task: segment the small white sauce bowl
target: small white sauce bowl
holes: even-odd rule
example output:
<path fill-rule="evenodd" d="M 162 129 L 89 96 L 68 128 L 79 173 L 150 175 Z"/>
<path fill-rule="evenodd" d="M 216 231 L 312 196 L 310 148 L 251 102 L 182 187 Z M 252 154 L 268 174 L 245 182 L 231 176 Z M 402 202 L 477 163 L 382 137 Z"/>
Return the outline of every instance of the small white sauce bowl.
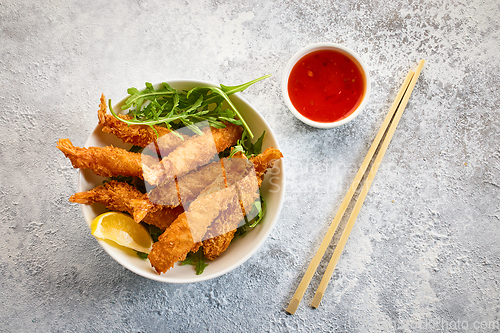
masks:
<path fill-rule="evenodd" d="M 294 116 L 303 122 L 313 127 L 326 129 L 343 125 L 349 122 L 358 116 L 364 108 L 367 102 L 371 90 L 371 86 L 368 68 L 357 54 L 351 50 L 341 45 L 333 43 L 316 43 L 306 47 L 297 52 L 288 62 L 284 69 L 282 79 L 282 93 L 285 103 Z M 366 89 L 363 95 L 361 102 L 353 112 L 348 116 L 337 121 L 331 122 L 320 122 L 314 121 L 306 117 L 299 113 L 292 103 L 288 93 L 288 83 L 290 74 L 293 68 L 298 61 L 308 54 L 319 50 L 333 50 L 345 54 L 358 65 L 359 70 L 365 79 Z"/>

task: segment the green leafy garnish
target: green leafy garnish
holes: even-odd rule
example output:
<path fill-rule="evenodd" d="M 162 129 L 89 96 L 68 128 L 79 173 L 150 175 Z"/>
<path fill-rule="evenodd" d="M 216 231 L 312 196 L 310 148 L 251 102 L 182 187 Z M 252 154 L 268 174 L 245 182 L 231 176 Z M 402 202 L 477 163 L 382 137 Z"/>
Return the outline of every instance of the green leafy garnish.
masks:
<path fill-rule="evenodd" d="M 158 241 L 158 237 L 164 232 L 161 229 L 153 225 L 148 224 L 144 222 L 141 222 L 141 223 L 147 230 L 151 236 L 154 243 Z M 148 255 L 149 254 L 137 251 L 136 251 L 139 258 L 143 259 L 147 259 Z"/>
<path fill-rule="evenodd" d="M 253 209 L 257 210 L 257 215 L 250 221 L 250 225 L 248 225 L 252 228 L 258 225 L 262 220 L 267 210 L 266 203 L 262 196 L 261 195 L 260 200 L 255 201 Z"/>
<path fill-rule="evenodd" d="M 243 126 L 245 133 L 252 139 L 253 134 L 248 125 L 229 98 L 232 94 L 243 91 L 255 83 L 272 75 L 269 74 L 237 86 L 226 86 L 222 84 L 218 87 L 196 87 L 188 91 L 180 91 L 171 87 L 165 82 L 156 90 L 151 83 L 146 82 L 146 89 L 140 91 L 134 87 L 127 90 L 130 96 L 121 108 L 133 116 L 133 119 L 123 119 L 115 113 L 109 100 L 109 109 L 115 118 L 130 125 L 138 124 L 147 125 L 153 129 L 153 125 L 161 125 L 173 130 L 186 126 L 190 128 L 196 133 L 202 133 L 194 124 L 205 120 L 211 126 L 217 128 L 225 127 L 224 121 Z M 229 109 L 223 109 L 224 101 L 229 105 Z"/>
<path fill-rule="evenodd" d="M 241 152 L 245 154 L 246 156 L 244 148 L 240 145 L 235 145 L 237 146 L 231 147 L 233 148 L 230 152 L 228 156 L 230 158 L 231 158 L 236 154 L 239 152 Z"/>
<path fill-rule="evenodd" d="M 259 224 L 262 220 L 266 212 L 266 203 L 264 199 L 261 194 L 260 199 L 261 200 L 257 200 L 253 203 L 251 212 L 250 213 L 251 216 L 255 216 L 251 220 L 247 220 L 245 216 L 245 222 L 242 226 L 238 227 L 236 235 L 241 236 L 245 234 L 248 230 L 248 228 L 253 228 Z"/>
<path fill-rule="evenodd" d="M 144 225 L 150 234 L 152 238 L 154 243 L 155 243 L 158 241 L 158 237 L 164 232 L 161 229 L 153 225 L 148 224 L 144 223 Z"/>
<path fill-rule="evenodd" d="M 241 139 L 238 140 L 236 146 L 234 146 L 229 155 L 229 157 L 233 157 L 236 153 L 240 152 L 244 153 L 247 158 L 249 158 L 252 156 L 260 154 L 262 151 L 262 145 L 265 135 L 265 130 L 261 135 L 254 144 L 252 142 L 252 138 L 248 136 L 246 132 L 243 132 Z"/>
<path fill-rule="evenodd" d="M 119 175 L 117 176 L 113 176 L 108 179 L 105 179 L 102 183 L 104 184 L 109 182 L 113 180 L 126 183 L 130 185 L 134 186 L 134 184 L 135 178 L 132 176 L 125 176 Z"/>
<path fill-rule="evenodd" d="M 185 260 L 181 262 L 181 265 L 195 265 L 196 275 L 201 275 L 206 267 L 208 266 L 205 261 L 206 259 L 203 253 L 203 249 L 201 248 L 195 253 L 190 252 L 187 256 Z"/>
<path fill-rule="evenodd" d="M 141 252 L 137 251 L 136 252 L 138 257 L 145 260 L 146 259 L 148 258 L 148 254 L 146 253 Z"/>
<path fill-rule="evenodd" d="M 143 147 L 137 146 L 133 146 L 128 150 L 131 152 L 137 153 L 141 153 L 144 149 Z"/>

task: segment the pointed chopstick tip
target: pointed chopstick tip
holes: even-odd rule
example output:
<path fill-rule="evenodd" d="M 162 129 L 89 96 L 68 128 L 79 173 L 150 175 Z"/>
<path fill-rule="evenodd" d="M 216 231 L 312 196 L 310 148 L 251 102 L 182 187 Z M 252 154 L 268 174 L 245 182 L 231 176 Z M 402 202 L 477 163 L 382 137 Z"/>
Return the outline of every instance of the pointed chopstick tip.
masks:
<path fill-rule="evenodd" d="M 289 314 L 295 314 L 296 311 L 300 303 L 301 302 L 297 299 L 296 298 L 292 299 L 288 306 L 286 310 Z"/>
<path fill-rule="evenodd" d="M 321 302 L 323 295 L 323 293 L 318 291 L 315 295 L 311 303 L 311 306 L 314 308 L 318 308 Z"/>
<path fill-rule="evenodd" d="M 423 68 L 425 61 L 424 59 L 421 59 L 417 65 L 411 70 L 416 73 L 418 72 L 416 71 L 421 72 L 419 71 Z"/>

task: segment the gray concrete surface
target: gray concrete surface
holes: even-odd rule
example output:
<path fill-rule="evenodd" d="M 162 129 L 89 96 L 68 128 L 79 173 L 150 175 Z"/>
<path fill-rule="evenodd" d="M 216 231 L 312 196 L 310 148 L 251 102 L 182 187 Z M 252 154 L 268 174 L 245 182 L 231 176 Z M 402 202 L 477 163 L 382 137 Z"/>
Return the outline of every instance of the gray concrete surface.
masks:
<path fill-rule="evenodd" d="M 433 331 L 494 332 L 500 331 L 500 135 L 499 126 L 500 46 L 500 1 L 450 0 L 383 1 L 379 0 L 301 1 L 21 1 L 0 1 L 0 213 L 0 331 L 5 332 L 312 332 L 429 332 Z M 276 131 L 286 161 L 287 187 L 284 205 L 278 223 L 263 247 L 241 267 L 216 279 L 196 284 L 174 285 L 145 280 L 115 263 L 98 245 L 84 223 L 80 207 L 67 201 L 77 188 L 77 172 L 56 148 L 56 140 L 68 137 L 77 145 L 82 145 L 97 122 L 96 107 L 101 93 L 115 100 L 122 98 L 128 87 L 182 77 L 235 85 L 268 73 L 274 76 L 241 94 L 257 108 Z M 313 42 L 337 42 L 355 50 L 369 66 L 374 86 L 367 108 L 354 122 L 336 129 L 318 130 L 300 123 L 286 110 L 279 87 L 283 66 L 296 51 Z M 427 62 L 360 214 L 319 310 L 308 307 L 326 264 L 322 264 L 294 317 L 284 311 L 379 127 L 407 71 L 423 57 Z"/>

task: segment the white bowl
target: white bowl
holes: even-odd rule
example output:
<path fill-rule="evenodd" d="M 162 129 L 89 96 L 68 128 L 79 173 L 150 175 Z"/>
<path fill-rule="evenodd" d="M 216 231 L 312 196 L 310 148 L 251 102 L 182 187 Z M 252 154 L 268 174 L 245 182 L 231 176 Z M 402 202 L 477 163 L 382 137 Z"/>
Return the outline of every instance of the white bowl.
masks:
<path fill-rule="evenodd" d="M 148 260 L 140 259 L 135 252 L 102 240 L 97 240 L 100 245 L 110 256 L 123 266 L 137 274 L 150 279 L 170 283 L 192 283 L 212 279 L 229 272 L 241 265 L 253 255 L 264 242 L 272 230 L 277 220 L 283 203 L 285 175 L 282 160 L 275 162 L 275 167 L 267 173 L 260 191 L 267 203 L 267 212 L 261 223 L 241 237 L 237 237 L 223 254 L 215 260 L 206 262 L 209 264 L 201 275 L 196 275 L 194 266 L 190 265 L 183 266 L 176 264 L 172 269 L 161 275 L 157 274 L 151 266 Z M 265 130 L 266 134 L 263 144 L 263 150 L 268 147 L 273 147 L 279 149 L 277 140 L 269 125 L 259 113 L 246 100 L 234 93 L 230 98 L 257 137 Z M 101 146 L 112 145 L 124 148 L 129 148 L 130 144 L 125 144 L 115 136 L 101 131 L 101 126 L 97 126 L 89 137 L 85 146 Z M 90 170 L 81 170 L 78 185 L 79 191 L 87 191 L 101 184 L 105 178 L 94 175 Z M 91 222 L 98 215 L 106 211 L 104 206 L 97 204 L 92 206 L 82 205 L 82 209 L 85 220 L 90 229 Z M 186 80 L 165 81 L 175 89 L 189 89 L 195 86 L 217 86 L 207 82 Z M 125 98 L 114 106 L 115 112 L 120 110 L 120 105 L 127 99 Z"/>
<path fill-rule="evenodd" d="M 351 121 L 358 116 L 365 106 L 371 90 L 371 86 L 370 79 L 367 67 L 358 55 L 351 50 L 341 45 L 333 43 L 318 43 L 307 46 L 296 53 L 288 62 L 284 69 L 282 79 L 282 93 L 285 103 L 294 116 L 303 122 L 311 126 L 324 129 L 331 128 L 343 125 Z M 329 122 L 320 122 L 314 121 L 306 117 L 299 113 L 292 103 L 288 93 L 288 84 L 290 73 L 296 63 L 302 58 L 308 54 L 320 50 L 333 50 L 345 54 L 356 63 L 365 79 L 366 87 L 361 103 L 358 106 L 350 115 L 337 121 Z"/>

